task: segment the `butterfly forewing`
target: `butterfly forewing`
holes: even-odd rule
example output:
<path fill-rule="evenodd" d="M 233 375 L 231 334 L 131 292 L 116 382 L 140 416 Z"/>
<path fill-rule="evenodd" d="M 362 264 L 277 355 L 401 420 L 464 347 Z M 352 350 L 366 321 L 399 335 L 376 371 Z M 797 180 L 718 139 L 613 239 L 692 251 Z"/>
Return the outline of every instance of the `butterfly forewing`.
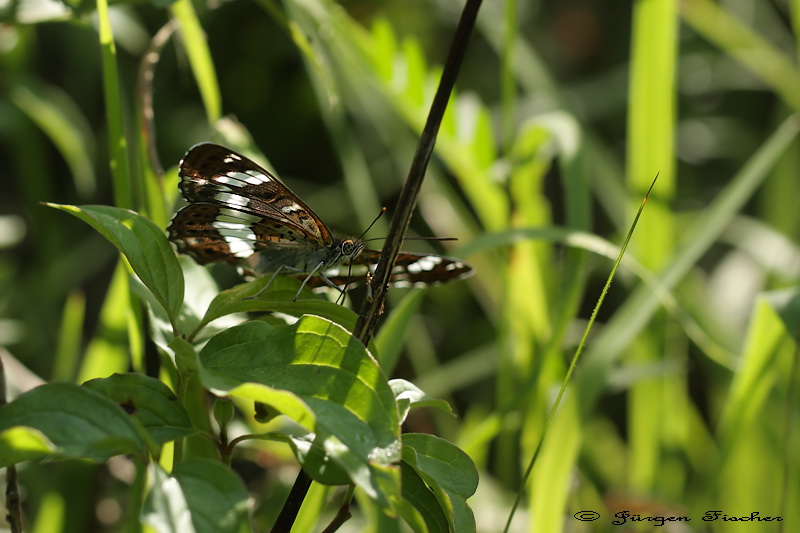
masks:
<path fill-rule="evenodd" d="M 305 239 L 324 245 L 332 244 L 332 235 L 325 225 L 301 199 L 269 172 L 242 155 L 219 145 L 205 143 L 193 146 L 180 163 L 180 189 L 185 199 L 192 204 L 205 203 L 224 206 L 232 210 L 253 216 L 252 225 L 258 225 L 256 236 L 275 242 L 285 240 L 290 242 Z"/>

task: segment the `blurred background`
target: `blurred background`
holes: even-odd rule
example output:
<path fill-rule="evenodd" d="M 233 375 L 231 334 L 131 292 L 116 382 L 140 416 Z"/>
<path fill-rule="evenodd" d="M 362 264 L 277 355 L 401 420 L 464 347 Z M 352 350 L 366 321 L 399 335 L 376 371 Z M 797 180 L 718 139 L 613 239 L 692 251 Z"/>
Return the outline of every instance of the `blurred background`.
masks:
<path fill-rule="evenodd" d="M 514 531 L 621 531 L 606 520 L 584 525 L 571 517 L 582 510 L 693 517 L 680 531 L 772 531 L 766 525 L 701 523 L 706 509 L 741 517 L 755 511 L 798 524 L 800 488 L 796 338 L 800 178 L 797 140 L 800 79 L 797 63 L 800 4 L 797 0 L 642 0 L 634 2 L 505 0 L 483 4 L 410 231 L 415 236 L 457 237 L 457 242 L 408 242 L 406 249 L 462 256 L 478 270 L 472 279 L 415 293 L 392 291 L 388 313 L 405 298 L 419 299 L 393 376 L 409 379 L 431 395 L 450 400 L 459 417 L 425 411 L 410 418 L 407 429 L 441 435 L 468 452 L 482 473 L 478 496 L 471 501 L 479 531 L 500 531 L 547 416 L 642 197 L 657 173 L 657 183 L 534 469 Z M 39 380 L 82 380 L 132 368 L 157 374 L 157 350 L 148 339 L 130 339 L 129 321 L 145 321 L 140 305 L 111 305 L 119 254 L 86 224 L 40 203 L 119 205 L 135 209 L 165 228 L 178 202 L 176 164 L 191 145 L 208 140 L 231 146 L 270 166 L 331 228 L 358 236 L 383 205 L 393 211 L 463 4 L 454 0 L 115 2 L 108 13 L 117 55 L 110 55 L 92 2 L 25 0 L 0 4 L 0 345 L 32 374 L 13 374 L 11 390 Z M 28 515 L 36 516 L 59 487 L 80 486 L 62 507 L 78 530 L 116 530 L 124 507 L 125 476 L 111 467 L 59 464 L 23 470 Z M 256 494 L 285 491 L 291 460 L 248 457 L 238 469 Z M 239 282 L 233 269 L 212 268 L 222 289 Z M 104 59 L 114 58 L 117 73 L 104 75 Z M 384 219 L 366 237 L 385 236 Z M 368 527 L 357 519 L 345 527 L 355 531 Z M 259 509 L 266 525 L 274 509 Z"/>

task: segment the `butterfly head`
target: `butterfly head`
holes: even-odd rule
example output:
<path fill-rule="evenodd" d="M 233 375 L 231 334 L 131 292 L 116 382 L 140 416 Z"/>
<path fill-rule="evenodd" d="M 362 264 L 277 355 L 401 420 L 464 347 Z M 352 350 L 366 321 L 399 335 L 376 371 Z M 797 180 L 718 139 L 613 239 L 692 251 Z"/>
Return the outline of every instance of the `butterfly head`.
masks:
<path fill-rule="evenodd" d="M 335 242 L 333 246 L 338 255 L 337 259 L 332 263 L 350 262 L 361 254 L 365 246 L 365 242 L 359 239 L 345 239 L 340 242 Z"/>

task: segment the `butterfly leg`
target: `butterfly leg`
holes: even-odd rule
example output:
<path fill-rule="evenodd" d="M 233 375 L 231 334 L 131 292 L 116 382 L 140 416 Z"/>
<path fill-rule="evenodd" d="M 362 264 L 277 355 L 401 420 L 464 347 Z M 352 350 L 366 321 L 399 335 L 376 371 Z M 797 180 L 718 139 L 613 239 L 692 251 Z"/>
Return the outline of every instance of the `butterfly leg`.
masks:
<path fill-rule="evenodd" d="M 324 261 L 320 261 L 310 273 L 306 276 L 292 301 L 297 301 L 298 298 L 303 289 L 311 278 L 316 275 L 320 275 L 323 280 L 329 285 L 335 289 L 340 290 L 326 277 L 322 271 L 326 264 Z"/>
<path fill-rule="evenodd" d="M 262 288 L 255 294 L 251 296 L 245 297 L 244 300 L 249 300 L 258 298 L 259 296 L 269 288 L 275 279 L 281 272 L 283 270 L 289 270 L 300 271 L 300 269 L 296 269 L 292 267 L 285 265 L 280 265 L 272 275 L 266 285 Z M 295 296 L 296 301 L 297 296 Z"/>

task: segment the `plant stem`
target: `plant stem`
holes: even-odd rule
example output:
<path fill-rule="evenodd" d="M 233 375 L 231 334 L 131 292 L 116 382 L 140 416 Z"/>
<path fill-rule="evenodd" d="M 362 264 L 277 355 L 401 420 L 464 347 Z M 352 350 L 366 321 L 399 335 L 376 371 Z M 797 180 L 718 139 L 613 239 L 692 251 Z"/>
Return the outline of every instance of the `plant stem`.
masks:
<path fill-rule="evenodd" d="M 289 533 L 291 530 L 298 513 L 310 487 L 312 480 L 302 469 L 298 475 L 287 499 L 270 533 Z"/>
<path fill-rule="evenodd" d="M 6 519 L 10 526 L 11 533 L 22 533 L 22 520 L 21 501 L 19 493 L 17 470 L 15 465 L 9 465 L 6 470 L 6 502 L 7 512 Z M 0 356 L 0 406 L 7 405 L 5 382 L 6 384 L 4 366 Z"/>
<path fill-rule="evenodd" d="M 410 222 L 413 211 L 434 147 L 439 128 L 456 80 L 477 15 L 482 0 L 467 0 L 458 25 L 426 123 L 421 134 L 405 185 L 402 190 L 393 215 L 387 237 L 374 275 L 370 283 L 372 298 L 364 301 L 353 334 L 366 345 L 369 345 L 383 307 L 391 273 L 401 245 Z"/>
<path fill-rule="evenodd" d="M 401 192 L 390 226 L 387 238 L 370 285 L 372 297 L 364 301 L 353 333 L 364 345 L 368 347 L 383 308 L 390 275 L 409 224 L 434 146 L 441 122 L 453 89 L 482 0 L 467 0 L 458 25 L 426 123 L 421 134 L 406 182 Z M 273 533 L 289 532 L 312 481 L 302 469 L 273 529 Z M 352 489 L 333 521 L 324 532 L 335 532 L 349 517 L 349 508 L 352 497 Z"/>

